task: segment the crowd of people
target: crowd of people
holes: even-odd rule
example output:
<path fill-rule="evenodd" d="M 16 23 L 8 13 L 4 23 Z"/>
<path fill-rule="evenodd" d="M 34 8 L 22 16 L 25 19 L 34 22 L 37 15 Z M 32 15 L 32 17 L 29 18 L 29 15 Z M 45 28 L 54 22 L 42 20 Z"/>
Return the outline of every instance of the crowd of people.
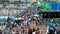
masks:
<path fill-rule="evenodd" d="M 6 28 L 2 31 L 0 31 L 4 34 L 33 34 L 31 33 L 35 34 L 33 33 L 38 34 L 40 34 L 39 28 L 35 29 L 35 28 L 32 29 L 30 25 L 32 21 L 35 21 L 36 22 L 36 26 L 37 26 L 41 25 L 42 21 L 42 20 L 38 18 L 40 17 L 35 17 L 30 14 L 28 13 L 30 12 L 24 12 L 23 15 L 20 15 L 21 18 L 24 18 L 24 20 L 12 20 L 9 16 L 6 23 Z"/>
<path fill-rule="evenodd" d="M 42 30 L 40 31 L 40 28 L 39 27 L 38 28 L 36 27 L 31 28 L 30 24 L 31 24 L 32 21 L 35 21 L 36 23 L 35 24 L 36 24 L 36 26 L 39 26 L 42 25 L 42 24 L 45 25 L 44 23 L 44 20 L 41 19 L 41 17 L 40 17 L 42 15 L 34 16 L 34 14 L 32 14 L 30 12 L 25 12 L 22 14 L 19 15 L 20 17 L 23 18 L 23 20 L 13 20 L 12 18 L 8 17 L 7 22 L 6 22 L 6 28 L 3 31 L 2 30 L 0 30 L 0 33 L 3 33 L 3 34 L 41 34 Z M 49 27 L 51 27 L 51 28 L 49 28 L 49 33 L 46 34 L 55 34 L 56 28 L 55 25 L 53 25 L 53 23 L 50 24 L 50 23 L 49 24 L 46 22 L 47 23 L 46 25 L 48 24 Z M 53 29 L 50 29 L 53 28 Z M 50 26 L 49 25 L 50 25 Z M 36 29 L 37 28 L 37 29 Z"/>
<path fill-rule="evenodd" d="M 22 20 L 13 20 L 13 18 L 8 17 L 6 24 L 6 28 L 2 31 L 0 29 L 0 33 L 3 34 L 42 34 L 42 30 L 40 30 L 41 26 L 40 28 L 38 27 L 34 27 L 32 29 L 30 25 L 32 21 L 35 21 L 36 23 L 35 22 L 36 26 L 45 25 L 44 22 L 43 18 L 42 20 L 40 16 L 42 15 L 34 16 L 33 10 L 32 12 L 29 12 L 28 10 L 22 14 L 21 14 L 18 16 L 24 19 Z M 55 25 L 52 24 L 52 26 L 48 21 L 49 24 L 47 25 L 52 28 L 49 28 L 49 32 L 46 34 L 55 34 L 56 28 L 55 30 Z M 37 11 L 37 8 L 34 8 L 35 12 Z M 36 7 L 35 5 L 34 7 Z M 17 16 L 17 18 L 18 18 L 18 17 Z M 51 26 L 49 26 L 49 25 L 50 25 Z M 36 30 L 36 28 L 37 28 L 37 29 Z"/>
<path fill-rule="evenodd" d="M 40 14 L 38 17 L 30 14 L 28 12 L 24 12 L 24 14 L 19 16 L 24 19 L 22 20 L 12 20 L 9 16 L 6 23 L 6 27 L 5 30 L 2 31 L 1 29 L 0 32 L 2 34 L 42 34 L 42 29 L 41 31 L 39 27 L 33 27 L 32 29 L 30 25 L 32 21 L 35 21 L 36 23 L 35 22 L 36 26 L 39 26 L 43 24 L 44 26 L 44 21 L 40 19 Z M 46 25 L 50 27 L 49 30 L 50 31 L 46 34 L 55 34 L 56 29 L 55 25 L 57 24 L 49 23 L 45 22 L 48 23 Z M 36 28 L 37 28 L 37 29 L 36 30 Z"/>

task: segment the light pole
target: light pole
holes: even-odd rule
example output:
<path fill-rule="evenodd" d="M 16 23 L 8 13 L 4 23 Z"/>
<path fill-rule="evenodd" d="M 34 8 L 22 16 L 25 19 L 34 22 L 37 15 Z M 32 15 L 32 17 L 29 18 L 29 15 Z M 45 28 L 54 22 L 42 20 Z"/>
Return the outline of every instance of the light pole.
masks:
<path fill-rule="evenodd" d="M 42 24 L 39 26 L 41 27 L 40 32 L 40 34 L 42 34 Z M 41 15 L 41 22 L 43 20 L 42 16 L 44 15 L 42 13 Z"/>

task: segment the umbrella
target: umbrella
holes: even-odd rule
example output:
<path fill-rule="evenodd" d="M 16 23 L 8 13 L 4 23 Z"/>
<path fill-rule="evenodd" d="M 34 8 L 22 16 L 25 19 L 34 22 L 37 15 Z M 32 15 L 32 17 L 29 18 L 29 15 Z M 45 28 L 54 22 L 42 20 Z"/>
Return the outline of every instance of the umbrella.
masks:
<path fill-rule="evenodd" d="M 33 15 L 37 17 L 40 15 Z"/>
<path fill-rule="evenodd" d="M 17 20 L 17 18 L 13 18 L 13 20 Z"/>
<path fill-rule="evenodd" d="M 38 17 L 40 15 L 36 14 L 35 13 L 34 17 Z"/>
<path fill-rule="evenodd" d="M 23 21 L 25 19 L 21 17 L 17 19 Z"/>

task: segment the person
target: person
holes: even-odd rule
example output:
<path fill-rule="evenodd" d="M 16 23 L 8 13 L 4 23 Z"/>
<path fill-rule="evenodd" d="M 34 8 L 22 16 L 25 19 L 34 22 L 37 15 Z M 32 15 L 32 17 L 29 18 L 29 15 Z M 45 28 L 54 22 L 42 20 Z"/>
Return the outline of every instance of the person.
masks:
<path fill-rule="evenodd" d="M 28 27 L 30 23 L 27 19 L 26 24 Z"/>
<path fill-rule="evenodd" d="M 22 34 L 24 34 L 25 31 L 23 26 L 22 28 L 21 26 Z"/>
<path fill-rule="evenodd" d="M 39 28 L 37 28 L 36 33 L 36 34 L 40 34 Z"/>
<path fill-rule="evenodd" d="M 7 34 L 10 34 L 10 30 L 11 29 L 7 28 Z"/>
<path fill-rule="evenodd" d="M 34 11 L 36 12 L 37 11 L 37 7 L 35 3 L 33 6 Z"/>
<path fill-rule="evenodd" d="M 16 25 L 22 27 L 24 25 L 21 23 L 19 23 Z"/>
<path fill-rule="evenodd" d="M 17 32 L 16 30 L 16 34 L 19 34 L 18 30 Z"/>
<path fill-rule="evenodd" d="M 53 28 L 49 28 L 49 33 L 47 34 L 55 34 Z"/>
<path fill-rule="evenodd" d="M 21 30 L 18 30 L 19 34 L 21 34 Z"/>
<path fill-rule="evenodd" d="M 0 34 L 2 34 L 2 31 L 0 29 Z"/>
<path fill-rule="evenodd" d="M 33 34 L 37 33 L 34 31 L 36 31 L 34 27 L 32 30 L 33 31 L 32 34 Z"/>
<path fill-rule="evenodd" d="M 60 34 L 60 31 L 57 31 L 57 34 Z"/>
<path fill-rule="evenodd" d="M 28 29 L 28 34 L 32 34 L 32 30 L 29 26 Z"/>
<path fill-rule="evenodd" d="M 16 31 L 15 33 L 13 29 L 12 31 L 12 34 L 16 34 Z"/>
<path fill-rule="evenodd" d="M 49 25 L 49 31 L 48 29 L 49 33 L 47 34 L 55 34 L 56 30 L 56 23 L 55 25 L 52 21 L 52 23 L 47 23 L 48 27 Z"/>

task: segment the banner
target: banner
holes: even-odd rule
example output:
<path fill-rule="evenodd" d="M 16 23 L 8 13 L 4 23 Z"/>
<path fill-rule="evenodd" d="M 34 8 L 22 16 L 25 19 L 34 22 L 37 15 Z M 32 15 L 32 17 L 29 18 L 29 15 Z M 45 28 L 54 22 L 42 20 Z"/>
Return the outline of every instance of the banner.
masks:
<path fill-rule="evenodd" d="M 59 5 L 56 3 L 49 5 L 51 6 L 50 10 L 58 10 L 59 8 L 58 9 Z"/>

